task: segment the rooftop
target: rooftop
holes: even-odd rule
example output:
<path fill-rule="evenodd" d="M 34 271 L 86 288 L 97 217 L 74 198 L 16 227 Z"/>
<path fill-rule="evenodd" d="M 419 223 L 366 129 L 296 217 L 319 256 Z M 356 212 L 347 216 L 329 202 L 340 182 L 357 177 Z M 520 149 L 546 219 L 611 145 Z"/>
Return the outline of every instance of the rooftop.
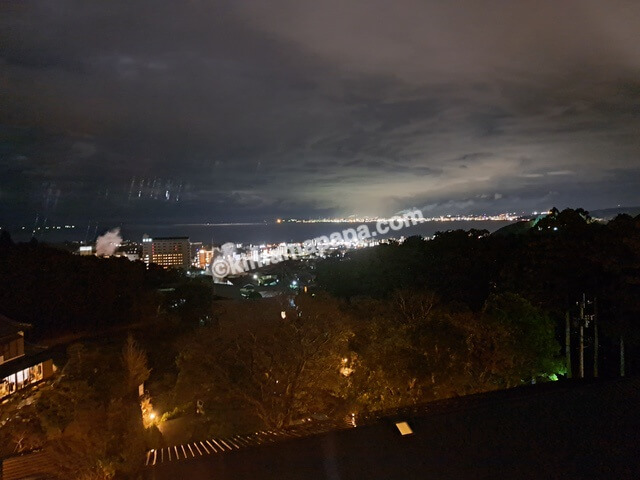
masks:
<path fill-rule="evenodd" d="M 178 236 L 174 237 L 150 237 L 150 239 L 154 241 L 163 240 L 189 240 L 190 237 L 186 236 Z"/>
<path fill-rule="evenodd" d="M 312 422 L 288 429 L 213 439 L 149 451 L 146 456 L 147 478 L 158 480 L 174 478 L 205 479 L 249 478 L 254 479 L 325 479 L 512 478 L 640 478 L 640 463 L 637 458 L 637 446 L 640 439 L 640 413 L 637 408 L 640 398 L 640 378 L 596 382 L 574 381 L 538 385 L 445 400 L 354 419 L 355 426 L 349 422 Z"/>
<path fill-rule="evenodd" d="M 31 327 L 31 324 L 22 323 L 14 321 L 5 316 L 0 313 L 0 338 L 8 337 L 12 337 L 17 335 L 26 329 Z"/>

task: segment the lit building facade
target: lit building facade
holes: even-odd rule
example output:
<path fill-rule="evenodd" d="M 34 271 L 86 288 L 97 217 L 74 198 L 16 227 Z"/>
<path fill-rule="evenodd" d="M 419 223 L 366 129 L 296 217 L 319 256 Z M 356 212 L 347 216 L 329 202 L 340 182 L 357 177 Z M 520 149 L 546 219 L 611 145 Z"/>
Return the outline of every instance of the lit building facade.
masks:
<path fill-rule="evenodd" d="M 208 265 L 210 265 L 213 259 L 214 253 L 213 249 L 209 250 L 204 249 L 200 249 L 198 252 L 197 261 L 198 267 L 202 269 L 206 269 Z"/>
<path fill-rule="evenodd" d="M 203 249 L 203 245 L 202 242 L 191 242 L 190 245 L 190 254 L 191 266 L 196 267 L 200 266 L 199 265 L 199 252 Z"/>
<path fill-rule="evenodd" d="M 33 348 L 31 352 L 25 351 L 24 330 L 28 325 L 18 323 L 0 315 L 0 400 L 28 386 L 49 378 L 53 375 L 55 368 L 51 359 L 45 350 Z"/>
<path fill-rule="evenodd" d="M 190 268 L 191 264 L 191 251 L 190 242 L 188 237 L 160 237 L 152 238 L 145 235 L 142 241 L 142 258 L 146 265 L 154 263 L 162 266 L 166 268 L 181 268 L 186 270 Z"/>

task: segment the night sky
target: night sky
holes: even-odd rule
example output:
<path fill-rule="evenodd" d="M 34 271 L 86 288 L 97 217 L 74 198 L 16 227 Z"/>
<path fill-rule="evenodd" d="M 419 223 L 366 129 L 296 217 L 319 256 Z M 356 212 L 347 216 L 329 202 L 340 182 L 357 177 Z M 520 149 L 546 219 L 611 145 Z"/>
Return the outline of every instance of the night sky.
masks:
<path fill-rule="evenodd" d="M 567 206 L 591 208 L 640 205 L 640 2 L 634 0 L 413 1 L 409 0 L 220 0 L 1 0 L 0 5 L 0 225 L 31 224 L 35 215 L 60 223 L 92 220 L 109 223 L 238 221 L 351 214 L 386 215 L 407 207 L 423 207 L 426 214 L 528 211 Z"/>

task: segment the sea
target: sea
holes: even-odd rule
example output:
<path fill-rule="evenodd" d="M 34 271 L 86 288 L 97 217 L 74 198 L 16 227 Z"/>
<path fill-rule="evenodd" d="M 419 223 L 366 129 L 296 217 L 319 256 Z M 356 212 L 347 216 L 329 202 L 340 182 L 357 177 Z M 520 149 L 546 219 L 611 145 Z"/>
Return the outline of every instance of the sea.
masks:
<path fill-rule="evenodd" d="M 152 225 L 124 224 L 118 226 L 78 227 L 39 231 L 36 237 L 39 241 L 48 243 L 77 242 L 92 243 L 97 236 L 112 228 L 120 228 L 120 234 L 124 240 L 140 242 L 145 234 L 151 237 L 165 237 L 182 236 L 189 237 L 192 242 L 201 242 L 206 245 L 219 245 L 227 242 L 258 245 L 286 242 L 290 243 L 301 242 L 324 236 L 328 237 L 335 232 L 342 234 L 344 230 L 357 228 L 361 225 L 366 225 L 370 232 L 376 232 L 376 222 L 362 224 L 330 222 L 299 223 L 295 222 L 284 222 L 282 223 L 239 223 L 217 224 L 156 224 Z M 418 235 L 431 238 L 436 232 L 461 229 L 466 230 L 475 229 L 493 232 L 514 222 L 479 220 L 459 221 L 428 221 L 386 233 L 377 233 L 376 239 L 408 237 Z M 10 232 L 15 241 L 28 241 L 31 237 L 31 232 L 23 231 Z"/>

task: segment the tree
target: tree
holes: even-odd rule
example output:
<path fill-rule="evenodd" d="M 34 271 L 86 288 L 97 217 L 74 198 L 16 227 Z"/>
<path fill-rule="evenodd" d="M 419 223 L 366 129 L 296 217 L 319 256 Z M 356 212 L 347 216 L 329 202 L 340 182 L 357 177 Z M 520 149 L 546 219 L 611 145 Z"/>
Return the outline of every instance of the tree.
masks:
<path fill-rule="evenodd" d="M 13 454 L 25 452 L 42 447 L 46 441 L 46 436 L 39 421 L 34 404 L 20 405 L 21 402 L 9 400 L 3 407 L 0 413 L 0 457 L 9 456 Z"/>
<path fill-rule="evenodd" d="M 480 309 L 495 284 L 504 263 L 509 257 L 513 248 L 511 239 L 490 237 L 488 231 L 472 229 L 468 231 L 459 230 L 436 233 L 432 240 L 427 241 L 418 237 L 411 237 L 401 244 L 382 245 L 349 253 L 343 258 L 335 258 L 319 261 L 316 280 L 320 286 L 336 296 L 350 299 L 360 295 L 375 298 L 389 298 L 398 290 L 416 290 L 425 289 L 435 292 L 443 301 L 462 303 L 474 310 Z"/>
<path fill-rule="evenodd" d="M 204 399 L 207 413 L 213 417 L 222 410 L 227 412 L 227 418 L 238 427 L 251 428 L 251 424 L 260 428 L 280 428 L 303 416 L 313 414 L 330 414 L 337 407 L 341 384 L 344 380 L 339 371 L 349 335 L 337 302 L 330 299 L 299 295 L 289 303 L 267 300 L 229 304 L 227 311 L 222 315 L 218 328 L 209 327 L 201 329 L 185 341 L 178 359 L 179 375 L 176 387 L 177 397 L 190 402 Z M 236 413 L 229 412 L 230 404 Z M 219 421 L 220 416 L 210 420 Z"/>
<path fill-rule="evenodd" d="M 550 378 L 558 374 L 564 373 L 564 365 L 560 355 L 560 346 L 556 340 L 554 323 L 549 316 L 544 314 L 525 299 L 516 294 L 493 295 L 486 302 L 482 312 L 485 322 L 493 328 L 504 328 L 509 336 L 509 343 L 506 347 L 512 350 L 512 358 L 509 369 L 503 373 L 511 385 L 524 381 L 533 381 Z"/>
<path fill-rule="evenodd" d="M 5 241 L 0 248 L 0 303 L 1 313 L 17 320 L 33 324 L 35 338 L 40 338 L 105 330 L 117 325 L 136 323 L 156 316 L 159 303 L 159 295 L 155 289 L 158 281 L 172 280 L 175 274 L 167 271 L 159 272 L 155 269 L 147 270 L 142 262 L 131 262 L 123 258 L 100 258 L 74 255 L 66 251 L 37 243 L 13 243 Z"/>
<path fill-rule="evenodd" d="M 210 322 L 212 314 L 212 307 L 213 293 L 210 279 L 196 278 L 198 279 L 188 279 L 177 284 L 174 289 L 165 296 L 164 303 L 166 310 L 171 313 L 177 315 L 181 322 L 186 326 L 195 326 Z"/>
<path fill-rule="evenodd" d="M 137 390 L 138 386 L 144 383 L 149 377 L 151 371 L 147 365 L 147 357 L 145 351 L 141 349 L 131 334 L 129 334 L 122 352 L 121 358 L 127 378 L 127 388 L 129 392 L 134 392 L 137 396 Z"/>
<path fill-rule="evenodd" d="M 354 335 L 350 343 L 352 350 L 354 373 L 349 379 L 351 383 L 350 397 L 354 409 L 358 411 L 379 410 L 414 404 L 426 401 L 514 386 L 535 379 L 546 379 L 562 370 L 562 364 L 557 357 L 559 347 L 554 337 L 553 322 L 524 299 L 515 295 L 492 296 L 481 311 L 476 313 L 466 309 L 454 309 L 437 301 L 433 293 L 401 291 L 391 300 L 362 299 L 352 304 L 353 327 Z"/>
<path fill-rule="evenodd" d="M 46 436 L 44 446 L 57 465 L 57 471 L 71 478 L 108 479 L 113 477 L 134 478 L 141 468 L 145 446 L 140 407 L 137 397 L 131 391 L 133 386 L 148 374 L 144 354 L 130 337 L 120 355 L 117 350 L 101 349 L 88 349 L 79 343 L 69 347 L 67 363 L 54 384 L 43 387 L 35 405 L 39 423 Z M 118 356 L 122 361 L 123 369 L 113 368 L 118 363 Z"/>

